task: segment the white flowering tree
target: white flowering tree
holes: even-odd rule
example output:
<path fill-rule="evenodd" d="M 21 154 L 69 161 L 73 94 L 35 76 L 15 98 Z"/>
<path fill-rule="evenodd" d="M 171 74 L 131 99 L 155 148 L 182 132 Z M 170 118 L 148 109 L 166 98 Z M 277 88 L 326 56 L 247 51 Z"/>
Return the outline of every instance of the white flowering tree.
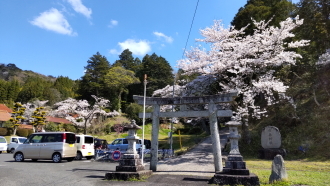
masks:
<path fill-rule="evenodd" d="M 291 31 L 304 22 L 297 16 L 295 19 L 289 18 L 281 22 L 279 27 L 269 26 L 267 22 L 263 21 L 259 22 L 254 21 L 256 28 L 253 35 L 244 35 L 244 28 L 237 30 L 233 27 L 228 28 L 224 28 L 220 21 L 215 21 L 213 26 L 200 31 L 204 39 L 197 39 L 198 42 L 204 42 L 209 44 L 209 49 L 198 47 L 186 52 L 186 59 L 178 61 L 178 67 L 182 69 L 187 75 L 197 73 L 202 76 L 198 78 L 201 86 L 206 87 L 214 81 L 201 81 L 204 79 L 216 79 L 219 83 L 219 89 L 218 93 L 224 93 L 233 91 L 237 91 L 239 96 L 235 110 L 235 119 L 243 122 L 243 128 L 244 132 L 248 132 L 248 118 L 251 117 L 259 118 L 266 115 L 266 110 L 255 104 L 255 98 L 261 95 L 268 105 L 276 104 L 276 100 L 274 96 L 276 92 L 284 98 L 288 98 L 284 94 L 288 88 L 280 79 L 276 78 L 274 69 L 286 65 L 295 65 L 296 59 L 302 57 L 291 49 L 308 45 L 308 40 L 293 41 L 289 42 L 294 35 Z M 189 85 L 181 88 L 186 89 L 196 87 L 201 91 L 191 91 L 186 95 L 198 92 L 203 93 L 204 89 L 200 86 Z"/>
<path fill-rule="evenodd" d="M 87 132 L 87 127 L 91 125 L 92 121 L 95 117 L 96 115 L 115 116 L 119 115 L 119 113 L 115 111 L 107 113 L 107 112 L 102 109 L 105 107 L 107 107 L 110 102 L 109 100 L 105 99 L 92 95 L 92 96 L 95 100 L 95 101 L 94 105 L 90 105 L 86 100 L 78 100 L 71 98 L 69 98 L 63 101 L 59 102 L 54 105 L 54 106 L 58 108 L 52 112 L 52 115 L 55 116 L 60 117 L 64 117 L 76 125 L 84 128 L 84 134 L 88 133 Z"/>

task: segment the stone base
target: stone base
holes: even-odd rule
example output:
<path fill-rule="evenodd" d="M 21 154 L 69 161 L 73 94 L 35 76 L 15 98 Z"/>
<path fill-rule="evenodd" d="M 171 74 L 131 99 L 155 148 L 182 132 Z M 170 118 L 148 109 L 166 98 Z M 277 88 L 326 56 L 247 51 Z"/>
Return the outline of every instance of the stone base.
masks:
<path fill-rule="evenodd" d="M 131 172 L 136 172 L 145 170 L 145 169 L 144 165 L 139 165 L 135 166 L 116 166 L 116 171 Z"/>
<path fill-rule="evenodd" d="M 139 180 L 148 178 L 149 177 L 152 175 L 152 170 L 142 170 L 144 171 L 132 172 L 107 172 L 105 175 L 105 179 L 108 180 L 122 180 L 126 181 L 130 179 L 139 179 Z"/>
<path fill-rule="evenodd" d="M 285 155 L 287 154 L 285 149 L 279 148 L 271 148 L 267 149 L 261 149 L 260 148 L 258 157 L 261 159 L 273 160 L 276 155 L 278 154 L 282 156 L 283 157 L 287 156 Z"/>
<path fill-rule="evenodd" d="M 218 173 L 214 175 L 214 176 L 210 181 L 211 184 L 226 185 L 236 185 L 255 186 L 260 186 L 259 179 L 256 175 L 252 173 L 248 175 L 238 175 L 220 174 Z"/>

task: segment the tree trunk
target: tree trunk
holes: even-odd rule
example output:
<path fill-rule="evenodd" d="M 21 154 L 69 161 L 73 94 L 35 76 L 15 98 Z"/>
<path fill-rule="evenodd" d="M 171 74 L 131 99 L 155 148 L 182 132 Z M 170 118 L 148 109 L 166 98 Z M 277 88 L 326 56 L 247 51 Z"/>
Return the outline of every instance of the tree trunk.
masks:
<path fill-rule="evenodd" d="M 121 111 L 121 97 L 123 90 L 120 90 L 118 98 L 118 107 L 120 113 Z"/>
<path fill-rule="evenodd" d="M 13 136 L 14 135 L 16 135 L 17 127 L 18 126 L 14 126 Z"/>
<path fill-rule="evenodd" d="M 87 123 L 88 119 L 85 119 L 84 128 L 84 133 L 86 136 L 87 132 Z"/>
<path fill-rule="evenodd" d="M 249 118 L 242 118 L 242 138 L 244 143 L 246 144 L 250 144 L 251 142 L 251 135 L 249 130 L 248 119 Z"/>

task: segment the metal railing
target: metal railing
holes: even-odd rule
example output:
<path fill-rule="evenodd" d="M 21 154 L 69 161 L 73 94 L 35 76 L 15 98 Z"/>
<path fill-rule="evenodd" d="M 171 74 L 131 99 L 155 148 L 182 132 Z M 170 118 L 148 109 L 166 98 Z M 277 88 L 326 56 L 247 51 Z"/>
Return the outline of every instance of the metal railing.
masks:
<path fill-rule="evenodd" d="M 110 150 L 104 149 L 106 150 L 96 150 L 94 159 L 96 160 L 94 161 L 114 161 L 112 155 L 115 150 Z M 174 155 L 173 151 L 170 149 L 160 149 L 162 150 L 158 150 L 158 159 L 164 159 L 173 157 Z M 143 159 L 146 161 L 150 160 L 151 154 L 151 153 L 150 149 L 144 149 L 144 152 Z M 140 156 L 140 158 L 142 157 L 141 154 L 142 155 L 140 150 L 137 151 L 137 152 Z M 123 154 L 127 151 L 121 151 L 120 150 L 121 154 Z"/>

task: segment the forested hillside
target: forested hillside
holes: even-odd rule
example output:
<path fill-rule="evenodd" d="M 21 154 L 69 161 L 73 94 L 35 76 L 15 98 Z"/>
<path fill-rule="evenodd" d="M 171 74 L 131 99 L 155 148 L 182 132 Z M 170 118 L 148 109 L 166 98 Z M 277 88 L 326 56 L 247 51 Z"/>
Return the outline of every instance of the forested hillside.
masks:
<path fill-rule="evenodd" d="M 43 101 L 48 100 L 47 105 L 51 106 L 56 103 L 66 99 L 71 98 L 93 102 L 92 94 L 110 100 L 111 104 L 111 110 L 125 110 L 126 106 L 133 102 L 132 95 L 136 94 L 143 95 L 143 78 L 144 74 L 148 74 L 148 80 L 149 86 L 147 94 L 150 97 L 154 90 L 160 89 L 169 84 L 172 84 L 173 80 L 172 68 L 164 58 L 155 54 L 143 56 L 142 62 L 139 58 L 133 58 L 132 52 L 127 49 L 120 54 L 118 59 L 111 64 L 107 59 L 98 52 L 87 60 L 87 64 L 85 67 L 85 74 L 78 80 L 71 80 L 70 78 L 61 76 L 57 77 L 47 76 L 30 71 L 20 69 L 14 64 L 0 64 L 0 103 L 3 103 L 12 108 L 15 102 L 20 102 L 23 104 L 36 100 Z"/>

